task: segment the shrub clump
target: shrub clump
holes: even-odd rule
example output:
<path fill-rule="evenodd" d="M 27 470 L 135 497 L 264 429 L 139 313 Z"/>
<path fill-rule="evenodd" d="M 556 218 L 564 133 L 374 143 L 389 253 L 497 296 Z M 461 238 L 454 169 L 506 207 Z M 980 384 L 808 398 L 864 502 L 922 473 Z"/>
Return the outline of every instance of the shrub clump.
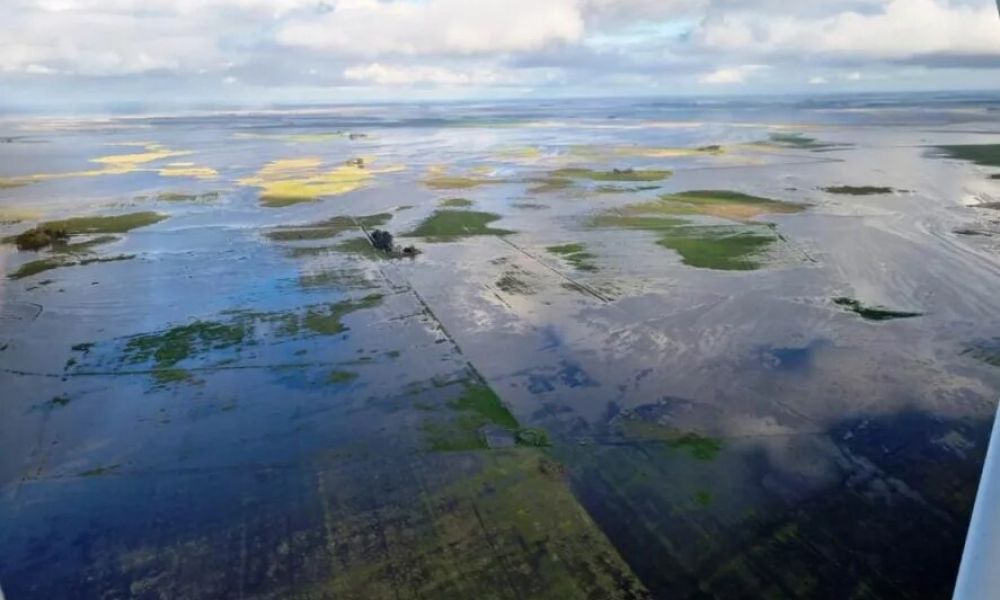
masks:
<path fill-rule="evenodd" d="M 19 250 L 26 250 L 37 251 L 50 245 L 54 242 L 68 240 L 69 234 L 65 228 L 38 227 L 24 232 L 16 236 L 14 240 L 16 245 Z"/>

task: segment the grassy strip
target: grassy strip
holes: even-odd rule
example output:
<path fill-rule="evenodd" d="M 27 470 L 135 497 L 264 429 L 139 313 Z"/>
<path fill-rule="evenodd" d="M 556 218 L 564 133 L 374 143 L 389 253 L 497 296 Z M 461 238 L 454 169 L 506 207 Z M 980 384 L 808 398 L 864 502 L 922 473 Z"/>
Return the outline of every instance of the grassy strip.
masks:
<path fill-rule="evenodd" d="M 485 212 L 446 210 L 437 210 L 414 230 L 406 234 L 405 237 L 423 237 L 431 241 L 449 241 L 465 237 L 487 235 L 502 236 L 516 233 L 508 230 L 490 228 L 489 224 L 501 219 L 500 215 Z"/>
<path fill-rule="evenodd" d="M 560 180 L 584 179 L 603 182 L 656 182 L 665 180 L 672 176 L 672 170 L 639 170 L 630 168 L 622 169 L 615 168 L 609 171 L 604 171 L 582 168 L 565 168 L 551 172 L 551 179 Z"/>
<path fill-rule="evenodd" d="M 598 270 L 596 266 L 591 262 L 596 256 L 586 251 L 586 245 L 578 243 L 571 243 L 567 244 L 547 247 L 546 250 L 550 253 L 558 256 L 580 271 L 592 272 Z"/>
<path fill-rule="evenodd" d="M 320 222 L 304 225 L 279 227 L 266 233 L 267 237 L 274 241 L 292 241 L 326 239 L 334 237 L 345 231 L 352 230 L 359 226 L 374 228 L 383 226 L 391 220 L 394 215 L 387 213 L 376 214 L 356 217 L 346 216 L 338 216 Z"/>
<path fill-rule="evenodd" d="M 938 146 L 937 148 L 945 157 L 960 160 L 967 161 L 982 166 L 1000 167 L 1000 144 L 970 144 L 966 145 L 950 145 Z"/>
<path fill-rule="evenodd" d="M 833 186 L 822 188 L 822 190 L 828 193 L 839 195 L 866 196 L 869 195 L 883 195 L 892 194 L 895 190 L 890 187 L 868 186 Z"/>
<path fill-rule="evenodd" d="M 136 255 L 121 255 L 110 257 L 97 257 L 85 259 L 76 262 L 61 258 L 57 258 L 51 257 L 28 262 L 22 265 L 14 272 L 7 276 L 10 279 L 17 280 L 32 276 L 46 271 L 65 267 L 80 266 L 84 266 L 97 263 L 101 263 L 122 261 L 134 259 Z"/>
<path fill-rule="evenodd" d="M 833 300 L 835 305 L 845 308 L 849 311 L 859 315 L 866 320 L 879 322 L 897 319 L 903 319 L 919 317 L 924 313 L 898 311 L 880 307 L 867 306 L 855 299 L 844 297 L 838 297 Z"/>

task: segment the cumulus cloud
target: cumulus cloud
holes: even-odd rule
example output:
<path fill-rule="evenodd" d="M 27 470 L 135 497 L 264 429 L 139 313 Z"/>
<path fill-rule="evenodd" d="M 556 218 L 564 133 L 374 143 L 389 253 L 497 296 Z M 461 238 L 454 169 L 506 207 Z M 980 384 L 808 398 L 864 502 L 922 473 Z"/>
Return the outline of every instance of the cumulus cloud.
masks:
<path fill-rule="evenodd" d="M 721 68 L 703 75 L 699 80 L 703 83 L 713 85 L 728 85 L 745 83 L 751 75 L 767 68 L 765 65 L 741 65 L 741 66 Z"/>
<path fill-rule="evenodd" d="M 759 56 L 776 54 L 818 56 L 864 60 L 898 60 L 934 54 L 965 55 L 1000 55 L 1000 31 L 996 5 L 991 2 L 962 3 L 945 0 L 890 0 L 874 3 L 865 10 L 849 10 L 828 16 L 812 17 L 795 17 L 746 11 L 720 13 L 705 20 L 697 36 L 703 46 L 710 49 L 754 54 Z"/>
<path fill-rule="evenodd" d="M 138 11 L 131 10 L 127 0 L 113 0 L 99 5 L 95 0 L 40 0 L 32 6 L 18 6 L 16 0 L 13 6 L 0 7 L 0 33 L 5 41 L 0 46 L 0 71 L 17 72 L 59 71 L 63 73 L 95 76 L 132 74 L 158 70 L 202 69 L 213 68 L 224 60 L 205 21 L 185 18 L 180 13 L 169 11 L 151 18 Z"/>
<path fill-rule="evenodd" d="M 510 76 L 489 68 L 479 68 L 465 71 L 433 66 L 401 66 L 385 65 L 377 62 L 372 64 L 353 66 L 344 70 L 344 77 L 349 81 L 370 84 L 396 86 L 403 86 L 429 84 L 452 86 L 481 85 L 492 85 L 512 80 Z"/>
<path fill-rule="evenodd" d="M 375 56 L 390 54 L 414 55 L 443 54 L 483 54 L 539 50 L 552 44 L 577 42 L 582 39 L 585 29 L 581 13 L 575 0 L 476 0 L 427 0 L 423 2 L 383 2 L 376 0 L 342 0 L 328 13 L 319 17 L 287 24 L 278 34 L 278 41 L 284 44 L 350 55 Z"/>
<path fill-rule="evenodd" d="M 989 0 L 845 0 L 791 3 L 786 0 L 0 0 L 0 85 L 72 81 L 74 86 L 92 81 L 95 90 L 111 79 L 135 82 L 129 89 L 142 90 L 144 80 L 170 81 L 196 88 L 209 81 L 235 91 L 378 87 L 511 88 L 518 86 L 559 86 L 596 92 L 616 85 L 615 93 L 672 89 L 738 90 L 789 82 L 851 89 L 894 80 L 912 84 L 918 76 L 934 82 L 934 74 L 974 67 L 1000 84 L 1000 29 L 995 4 Z"/>

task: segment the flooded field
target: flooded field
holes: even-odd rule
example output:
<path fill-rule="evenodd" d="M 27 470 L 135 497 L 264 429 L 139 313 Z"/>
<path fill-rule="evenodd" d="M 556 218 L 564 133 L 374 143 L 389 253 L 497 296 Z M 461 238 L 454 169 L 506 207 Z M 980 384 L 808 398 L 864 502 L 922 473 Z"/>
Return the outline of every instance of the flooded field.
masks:
<path fill-rule="evenodd" d="M 647 101 L 408 105 L 168 117 L 0 120 L 0 583 L 8 598 L 507 599 L 949 598 L 952 591 L 1000 386 L 1000 103 L 923 99 L 918 102 L 666 103 Z M 365 236 L 386 229 L 413 254 L 381 252 Z"/>

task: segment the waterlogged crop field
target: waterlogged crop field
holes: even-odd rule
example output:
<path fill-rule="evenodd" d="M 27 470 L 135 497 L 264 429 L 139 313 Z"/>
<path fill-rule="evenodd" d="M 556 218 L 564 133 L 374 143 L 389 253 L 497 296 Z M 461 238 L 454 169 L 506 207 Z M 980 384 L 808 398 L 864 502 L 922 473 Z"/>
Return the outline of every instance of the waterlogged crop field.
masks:
<path fill-rule="evenodd" d="M 950 598 L 1000 385 L 1000 130 L 989 102 L 937 103 L 924 97 L 918 104 L 696 105 L 625 101 L 369 107 L 149 118 L 8 120 L 0 123 L 0 581 L 9 598 L 332 598 L 343 599 Z M 386 229 L 416 255 L 388 255 L 372 247 L 363 232 Z"/>

